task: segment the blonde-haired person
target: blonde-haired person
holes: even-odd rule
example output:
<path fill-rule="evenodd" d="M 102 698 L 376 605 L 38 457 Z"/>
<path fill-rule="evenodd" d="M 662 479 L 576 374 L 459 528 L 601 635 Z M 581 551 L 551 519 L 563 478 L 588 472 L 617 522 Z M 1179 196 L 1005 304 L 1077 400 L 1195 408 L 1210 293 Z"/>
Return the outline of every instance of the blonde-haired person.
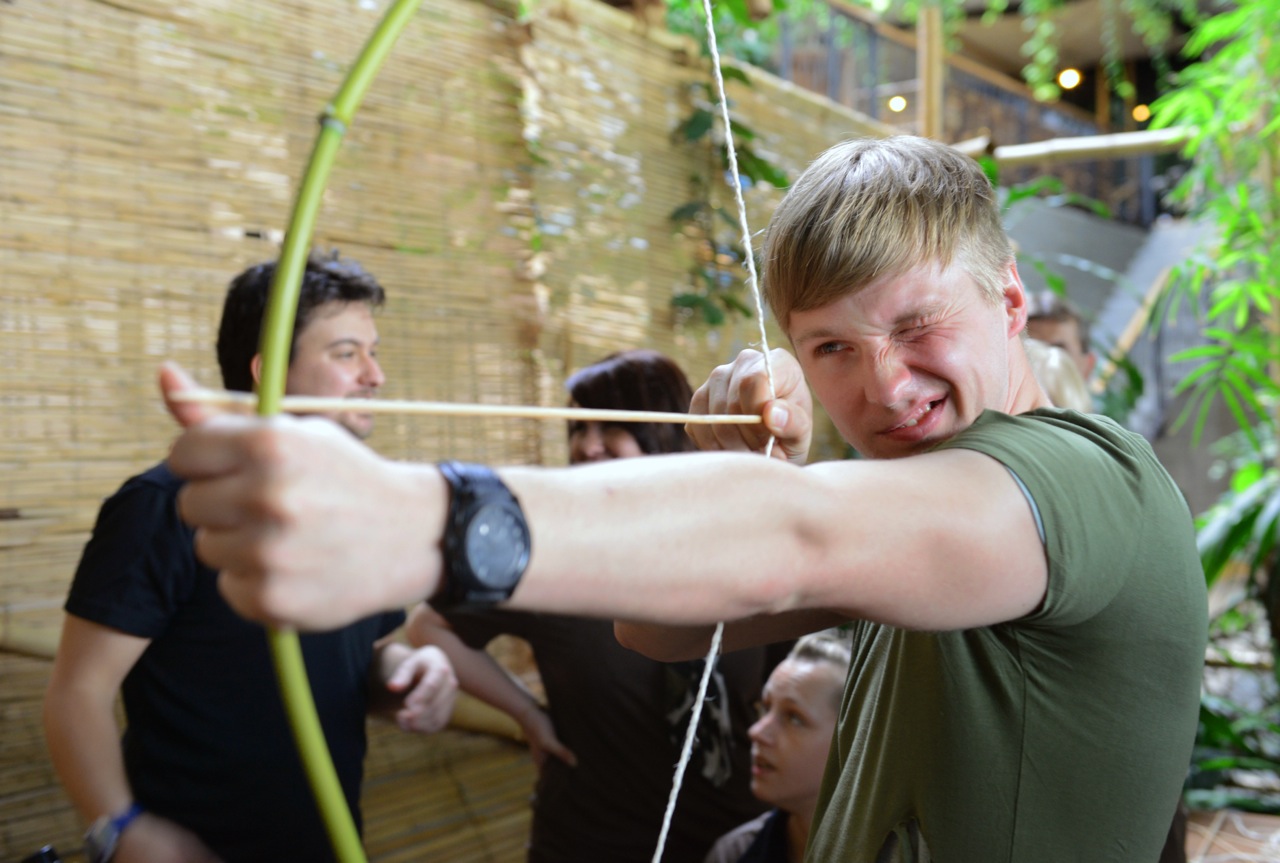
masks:
<path fill-rule="evenodd" d="M 1086 383 L 1073 359 L 1064 349 L 1048 344 L 1037 339 L 1027 337 L 1024 347 L 1034 375 L 1055 406 L 1087 413 L 1093 412 L 1093 400 Z"/>
<path fill-rule="evenodd" d="M 992 185 L 977 163 L 938 141 L 896 137 L 844 142 L 815 159 L 774 211 L 761 255 L 770 305 L 794 352 L 772 351 L 770 387 L 761 354 L 745 350 L 694 393 L 692 413 L 761 415 L 766 424 L 688 426 L 698 446 L 732 452 L 629 459 L 565 469 L 468 466 L 514 529 L 468 534 L 480 521 L 446 467 L 391 462 L 303 422 L 223 417 L 173 400 L 171 410 L 189 426 L 170 458 L 190 478 L 181 511 L 202 529 L 202 553 L 223 572 L 221 585 L 237 608 L 256 618 L 309 627 L 338 626 L 362 612 L 433 596 L 436 603 L 478 602 L 520 611 L 612 617 L 622 642 L 666 662 L 706 655 L 717 621 L 726 621 L 724 652 L 850 623 L 854 655 L 806 855 L 814 863 L 936 859 L 957 863 L 1129 863 L 1157 858 L 1184 783 L 1198 719 L 1207 619 L 1204 577 L 1185 500 L 1144 439 L 1101 416 L 1054 408 L 1034 377 L 1023 346 L 1027 300 Z M 814 397 L 863 458 L 808 463 Z M 501 563 L 491 590 L 468 568 L 472 561 Z M 161 381 L 172 398 L 194 385 L 171 367 Z M 745 451 L 762 449 L 777 434 L 772 459 Z"/>
<path fill-rule="evenodd" d="M 808 834 L 814 816 L 851 657 L 850 639 L 840 630 L 834 629 L 803 636 L 771 674 L 762 692 L 761 715 L 748 731 L 752 744 L 752 793 L 774 808 L 719 838 L 704 863 L 799 863 L 803 860 Z"/>

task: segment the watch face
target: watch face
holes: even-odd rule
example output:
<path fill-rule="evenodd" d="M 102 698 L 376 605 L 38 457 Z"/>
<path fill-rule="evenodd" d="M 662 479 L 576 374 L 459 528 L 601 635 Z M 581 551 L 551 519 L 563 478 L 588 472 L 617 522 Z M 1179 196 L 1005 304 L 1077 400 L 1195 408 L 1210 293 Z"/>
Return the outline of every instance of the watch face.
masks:
<path fill-rule="evenodd" d="M 528 563 L 529 551 L 529 538 L 523 522 L 513 504 L 503 501 L 484 503 L 475 513 L 467 526 L 464 544 L 467 563 L 478 580 L 486 586 L 503 589 L 510 587 L 518 580 Z"/>

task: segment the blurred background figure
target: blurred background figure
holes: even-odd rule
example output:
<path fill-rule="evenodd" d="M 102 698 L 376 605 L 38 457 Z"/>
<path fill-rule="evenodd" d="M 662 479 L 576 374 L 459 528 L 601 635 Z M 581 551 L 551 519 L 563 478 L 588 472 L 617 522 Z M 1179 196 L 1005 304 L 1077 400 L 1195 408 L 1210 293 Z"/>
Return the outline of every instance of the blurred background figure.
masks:
<path fill-rule="evenodd" d="M 611 621 L 499 610 L 449 611 L 444 618 L 425 605 L 415 611 L 409 627 L 412 643 L 439 645 L 454 663 L 461 689 L 511 715 L 523 729 L 539 771 L 528 860 L 534 863 L 596 861 L 647 863 L 653 855 L 673 777 L 704 663 L 657 663 L 618 645 Z M 750 741 L 747 736 L 756 697 L 771 667 L 765 647 L 722 655 L 712 676 L 693 751 L 663 858 L 670 861 L 700 861 L 719 835 L 764 810 L 751 793 Z M 587 408 L 687 412 L 692 393 L 684 373 L 670 359 L 655 351 L 635 350 L 614 354 L 572 375 L 566 383 L 570 404 Z M 681 424 L 573 422 L 567 426 L 571 464 L 676 453 L 694 449 Z M 528 640 L 546 693 L 547 711 L 481 648 L 501 633 Z"/>
<path fill-rule="evenodd" d="M 1050 290 L 1038 294 L 1028 296 L 1029 303 L 1027 333 L 1030 337 L 1065 351 L 1074 363 L 1082 378 L 1087 382 L 1092 374 L 1098 358 L 1092 349 L 1088 323 L 1076 309 L 1062 297 Z"/>
<path fill-rule="evenodd" d="M 1083 376 L 1067 351 L 1034 338 L 1026 338 L 1025 349 L 1035 377 L 1056 407 L 1067 408 L 1086 413 L 1094 412 L 1093 399 Z"/>
<path fill-rule="evenodd" d="M 752 744 L 752 792 L 773 809 L 742 825 L 717 840 L 705 863 L 799 863 L 803 860 L 808 833 L 815 810 L 851 658 L 850 642 L 836 629 L 802 637 L 784 660 L 774 669 L 763 689 L 760 718 L 748 729 Z"/>

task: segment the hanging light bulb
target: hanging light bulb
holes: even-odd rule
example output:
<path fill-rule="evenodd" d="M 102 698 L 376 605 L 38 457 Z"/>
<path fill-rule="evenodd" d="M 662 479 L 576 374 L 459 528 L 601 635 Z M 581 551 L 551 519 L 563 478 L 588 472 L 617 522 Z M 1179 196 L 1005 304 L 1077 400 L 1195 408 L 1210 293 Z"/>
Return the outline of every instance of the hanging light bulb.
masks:
<path fill-rule="evenodd" d="M 1082 75 L 1080 71 L 1074 68 L 1066 68 L 1061 71 L 1057 77 L 1057 81 L 1060 87 L 1065 90 L 1070 90 L 1079 86 L 1082 81 Z"/>

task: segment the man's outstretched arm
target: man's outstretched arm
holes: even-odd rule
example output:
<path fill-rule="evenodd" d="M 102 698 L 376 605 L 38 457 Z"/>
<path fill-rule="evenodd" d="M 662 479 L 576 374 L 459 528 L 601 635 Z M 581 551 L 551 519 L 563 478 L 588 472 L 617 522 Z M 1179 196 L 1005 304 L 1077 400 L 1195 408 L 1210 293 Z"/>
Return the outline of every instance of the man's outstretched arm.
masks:
<path fill-rule="evenodd" d="M 811 609 L 914 628 L 953 629 L 984 625 L 1026 615 L 1043 600 L 1047 565 L 1030 509 L 1015 481 L 999 463 L 973 451 L 949 450 L 887 462 L 831 462 L 803 468 L 747 454 L 712 453 L 629 460 L 558 470 L 512 468 L 499 473 L 524 506 L 533 539 L 533 554 L 526 575 L 509 603 L 513 607 L 655 623 L 699 624 Z M 435 593 L 440 583 L 447 486 L 436 467 L 385 461 L 328 423 L 294 418 L 203 417 L 176 442 L 169 464 L 190 480 L 179 499 L 183 516 L 198 527 L 197 551 L 222 572 L 222 589 L 235 608 L 253 619 L 312 628 L 335 627 L 377 609 L 396 608 Z M 170 367 L 163 382 L 167 392 L 189 385 Z"/>

